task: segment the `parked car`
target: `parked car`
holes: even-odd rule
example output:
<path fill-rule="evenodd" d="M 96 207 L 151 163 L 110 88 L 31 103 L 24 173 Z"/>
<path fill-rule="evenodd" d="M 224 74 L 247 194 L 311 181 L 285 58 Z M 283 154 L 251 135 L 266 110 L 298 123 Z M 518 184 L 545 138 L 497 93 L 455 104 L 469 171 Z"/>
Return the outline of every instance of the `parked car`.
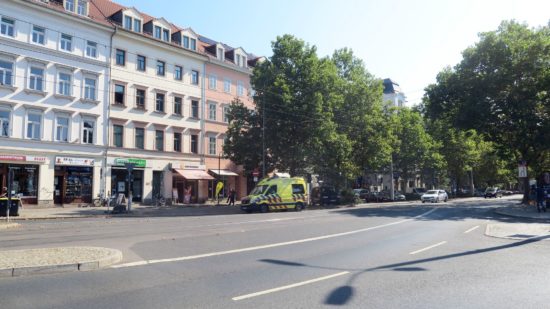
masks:
<path fill-rule="evenodd" d="M 411 193 L 409 195 L 410 198 L 413 199 L 420 199 L 422 195 L 426 193 L 427 190 L 424 188 L 413 188 Z"/>
<path fill-rule="evenodd" d="M 486 189 L 484 197 L 486 198 L 490 198 L 494 197 L 495 198 L 500 197 L 501 199 L 502 195 L 502 191 L 498 190 L 500 189 L 496 187 L 491 187 Z"/>
<path fill-rule="evenodd" d="M 369 195 L 369 190 L 365 189 L 355 189 L 353 190 L 356 197 L 357 198 L 362 200 L 366 200 L 368 195 Z"/>
<path fill-rule="evenodd" d="M 387 202 L 392 201 L 391 194 L 389 191 L 385 190 L 378 193 L 378 201 L 383 202 Z M 398 191 L 394 191 L 394 201 L 405 201 L 406 199 L 405 195 L 404 195 Z"/>
<path fill-rule="evenodd" d="M 367 203 L 370 202 L 378 202 L 380 201 L 379 192 L 375 191 L 371 191 L 373 192 L 368 192 L 370 193 L 366 196 L 365 200 Z"/>
<path fill-rule="evenodd" d="M 514 191 L 509 190 L 501 190 L 503 196 L 507 196 L 515 194 L 512 192 Z"/>
<path fill-rule="evenodd" d="M 321 187 L 312 188 L 311 201 L 313 205 L 320 205 L 339 204 L 341 197 L 335 188 L 330 186 L 325 186 Z"/>
<path fill-rule="evenodd" d="M 448 194 L 445 190 L 441 190 L 437 189 L 439 190 L 430 190 L 428 191 L 421 197 L 422 203 L 429 202 L 436 203 L 440 201 L 442 201 L 447 202 L 448 198 Z"/>

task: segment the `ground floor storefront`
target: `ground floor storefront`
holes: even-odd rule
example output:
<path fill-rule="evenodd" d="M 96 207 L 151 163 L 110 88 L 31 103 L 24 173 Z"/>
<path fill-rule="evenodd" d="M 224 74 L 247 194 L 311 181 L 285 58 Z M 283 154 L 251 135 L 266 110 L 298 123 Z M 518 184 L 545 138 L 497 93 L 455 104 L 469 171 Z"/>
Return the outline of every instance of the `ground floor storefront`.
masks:
<path fill-rule="evenodd" d="M 208 198 L 211 200 L 217 200 L 216 192 L 217 182 L 223 182 L 223 187 L 218 197 L 225 202 L 231 190 L 235 190 L 236 194 L 236 200 L 239 200 L 246 196 L 254 187 L 254 183 L 251 175 L 246 175 L 242 168 L 235 165 L 229 160 L 218 158 L 212 158 L 205 158 L 207 172 L 214 178 L 208 182 Z"/>
<path fill-rule="evenodd" d="M 0 188 L 11 187 L 12 194 L 21 198 L 24 205 L 52 206 L 58 204 L 87 204 L 92 203 L 94 196 L 99 194 L 101 178 L 101 157 L 92 158 L 49 155 L 42 156 L 26 154 L 1 154 L 0 155 Z M 12 175 L 11 186 L 9 183 L 10 170 Z"/>

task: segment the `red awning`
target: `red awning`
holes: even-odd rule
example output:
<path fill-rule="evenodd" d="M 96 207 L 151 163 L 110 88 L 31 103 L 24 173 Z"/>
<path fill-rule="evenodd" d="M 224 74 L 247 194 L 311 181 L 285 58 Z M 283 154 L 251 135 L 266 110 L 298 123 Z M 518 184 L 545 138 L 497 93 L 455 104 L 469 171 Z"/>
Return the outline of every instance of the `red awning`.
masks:
<path fill-rule="evenodd" d="M 214 178 L 204 171 L 203 170 L 193 169 L 174 169 L 174 172 L 180 175 L 186 179 L 189 180 L 213 180 L 216 178 Z"/>

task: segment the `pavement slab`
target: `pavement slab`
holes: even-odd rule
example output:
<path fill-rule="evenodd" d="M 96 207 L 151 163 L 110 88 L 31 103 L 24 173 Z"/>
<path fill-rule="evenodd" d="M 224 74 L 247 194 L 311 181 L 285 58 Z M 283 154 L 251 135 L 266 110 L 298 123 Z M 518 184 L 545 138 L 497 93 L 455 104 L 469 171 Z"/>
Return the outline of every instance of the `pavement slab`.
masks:
<path fill-rule="evenodd" d="M 108 248 L 94 247 L 59 247 L 57 248 L 47 248 L 15 250 L 0 251 L 0 277 L 4 277 L 63 272 L 74 271 L 85 271 L 103 268 L 122 261 L 122 253 L 118 250 Z"/>
<path fill-rule="evenodd" d="M 550 237 L 550 224 L 530 223 L 500 223 L 496 224 L 488 224 L 486 228 L 485 235 L 492 237 L 509 239 L 518 240 L 522 240 L 539 237 L 543 238 L 544 236 Z"/>

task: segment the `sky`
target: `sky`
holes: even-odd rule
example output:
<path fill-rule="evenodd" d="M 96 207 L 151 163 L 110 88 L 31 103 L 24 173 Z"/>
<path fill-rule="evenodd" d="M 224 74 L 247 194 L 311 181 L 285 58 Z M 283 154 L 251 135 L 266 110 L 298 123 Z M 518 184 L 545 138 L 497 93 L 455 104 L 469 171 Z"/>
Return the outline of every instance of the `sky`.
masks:
<path fill-rule="evenodd" d="M 378 78 L 390 78 L 399 84 L 407 97 L 408 105 L 419 103 L 423 95 L 425 87 L 434 82 L 438 72 L 447 66 L 454 66 L 462 60 L 461 52 L 478 41 L 478 33 L 496 30 L 502 21 L 513 19 L 533 27 L 547 25 L 550 21 L 550 0 L 395 0 L 391 1 L 357 0 L 282 0 L 272 1 L 234 0 L 230 1 L 210 0 L 113 0 L 123 5 L 130 6 L 155 17 L 161 17 L 181 27 L 190 27 L 199 34 L 235 47 L 241 47 L 247 52 L 268 57 L 272 54 L 271 43 L 280 35 L 291 34 L 316 47 L 320 57 L 332 55 L 335 50 L 346 47 L 351 48 L 356 56 L 363 60 L 368 71 Z"/>

